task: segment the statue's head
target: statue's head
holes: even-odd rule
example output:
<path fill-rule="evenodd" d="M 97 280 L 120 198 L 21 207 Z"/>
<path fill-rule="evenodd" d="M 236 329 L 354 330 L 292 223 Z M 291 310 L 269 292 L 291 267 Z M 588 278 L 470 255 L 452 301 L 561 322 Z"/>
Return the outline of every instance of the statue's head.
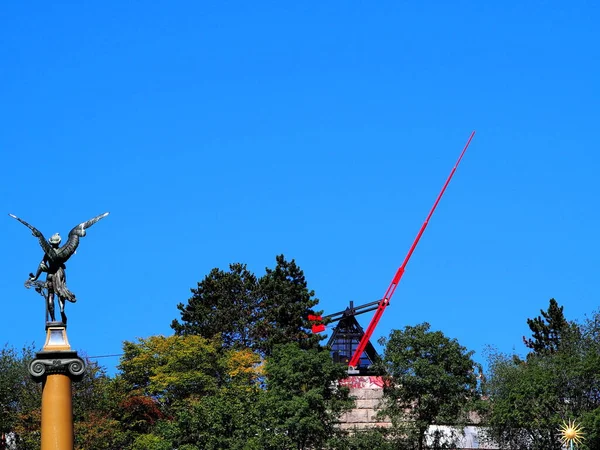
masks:
<path fill-rule="evenodd" d="M 61 240 L 59 233 L 56 233 L 50 237 L 49 242 L 52 246 L 57 246 L 60 244 Z"/>

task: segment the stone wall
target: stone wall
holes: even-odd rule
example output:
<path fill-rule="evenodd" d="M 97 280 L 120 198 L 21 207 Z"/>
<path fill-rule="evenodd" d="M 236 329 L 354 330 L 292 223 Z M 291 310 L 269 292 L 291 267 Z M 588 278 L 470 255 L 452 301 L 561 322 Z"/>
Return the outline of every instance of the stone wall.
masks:
<path fill-rule="evenodd" d="M 341 384 L 350 388 L 350 395 L 355 398 L 356 408 L 349 412 L 344 414 L 341 418 L 341 428 L 346 430 L 351 429 L 364 429 L 378 426 L 387 427 L 391 425 L 389 421 L 381 419 L 376 417 L 380 400 L 383 394 L 383 381 L 381 377 L 369 376 L 353 376 L 342 381 Z"/>
<path fill-rule="evenodd" d="M 355 409 L 349 412 L 344 414 L 341 418 L 340 428 L 344 430 L 362 430 L 375 427 L 387 427 L 392 426 L 388 419 L 377 419 L 377 413 L 380 401 L 383 395 L 383 381 L 381 377 L 367 376 L 353 376 L 341 381 L 341 384 L 350 388 L 350 395 L 355 398 Z M 463 430 L 463 435 L 459 443 L 456 448 L 464 450 L 487 449 L 498 449 L 499 447 L 492 443 L 486 443 L 482 437 L 482 429 L 477 426 L 466 426 Z M 449 436 L 453 436 L 453 428 L 445 426 L 431 426 L 429 432 L 440 431 Z M 477 417 L 470 417 L 473 422 L 478 423 Z"/>

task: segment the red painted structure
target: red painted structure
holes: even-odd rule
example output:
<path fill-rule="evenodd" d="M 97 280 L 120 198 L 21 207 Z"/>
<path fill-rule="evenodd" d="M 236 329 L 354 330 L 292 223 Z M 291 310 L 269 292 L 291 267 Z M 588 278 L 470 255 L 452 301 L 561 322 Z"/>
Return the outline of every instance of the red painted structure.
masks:
<path fill-rule="evenodd" d="M 402 264 L 398 269 L 383 298 L 380 300 L 356 307 L 350 301 L 350 307 L 343 311 L 326 316 L 316 315 L 309 315 L 308 319 L 312 324 L 312 333 L 319 333 L 325 330 L 324 320 L 329 322 L 338 321 L 349 315 L 353 316 L 374 310 L 377 310 L 366 331 L 360 340 L 348 363 L 351 372 L 357 368 L 362 355 L 368 344 L 372 335 L 392 297 L 404 273 L 406 267 L 435 210 L 473 138 L 475 134 L 474 130 L 470 136 L 436 200 L 427 217 L 420 229 Z M 357 322 L 356 327 L 360 328 Z"/>
<path fill-rule="evenodd" d="M 475 133 L 474 130 L 470 136 L 436 200 L 426 219 L 418 233 L 402 264 L 398 269 L 384 296 L 379 302 L 377 309 L 369 325 L 357 347 L 349 363 L 349 368 L 356 368 L 363 352 L 391 299 L 403 275 L 407 264 L 411 257 L 435 210 L 453 176 Z"/>

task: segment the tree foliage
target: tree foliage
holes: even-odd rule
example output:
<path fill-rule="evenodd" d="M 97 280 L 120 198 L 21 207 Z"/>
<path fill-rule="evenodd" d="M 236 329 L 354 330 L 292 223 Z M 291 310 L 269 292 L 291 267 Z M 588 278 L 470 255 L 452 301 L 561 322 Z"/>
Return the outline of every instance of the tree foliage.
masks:
<path fill-rule="evenodd" d="M 72 385 L 73 397 L 73 414 L 75 433 L 75 447 L 80 449 L 93 450 L 110 450 L 121 447 L 127 441 L 126 434 L 121 430 L 118 398 L 112 395 L 112 385 L 114 381 L 106 375 L 105 370 L 95 362 L 87 360 L 86 365 L 86 372 L 84 377 Z"/>
<path fill-rule="evenodd" d="M 231 350 L 223 355 L 219 365 L 222 369 L 219 386 L 212 395 L 196 396 L 190 397 L 177 408 L 171 430 L 172 441 L 175 446 L 192 445 L 202 449 L 235 449 L 252 448 L 251 444 L 256 438 L 261 412 L 258 407 L 261 394 L 260 383 L 262 372 L 258 355 L 247 349 L 245 350 Z"/>
<path fill-rule="evenodd" d="M 532 333 L 532 338 L 527 338 L 523 337 L 524 344 L 536 354 L 549 354 L 557 352 L 559 349 L 563 338 L 567 337 L 567 334 L 575 331 L 576 327 L 568 322 L 565 317 L 563 312 L 564 306 L 559 306 L 555 298 L 549 299 L 549 305 L 547 311 L 540 310 L 541 315 L 531 319 L 527 319 L 527 323 Z"/>
<path fill-rule="evenodd" d="M 205 449 L 235 448 L 254 437 L 259 412 L 256 406 L 260 392 L 260 381 L 262 374 L 259 355 L 248 349 L 223 351 L 220 342 L 189 334 L 191 335 L 155 336 L 124 344 L 125 352 L 120 364 L 121 378 L 129 393 L 121 404 L 124 416 L 123 421 L 133 433 L 133 446 L 152 445 L 159 449 L 167 441 L 173 448 L 194 447 Z"/>
<path fill-rule="evenodd" d="M 559 440 L 558 429 L 564 412 L 557 414 L 556 407 L 563 407 L 560 400 L 560 387 L 556 378 L 556 367 L 548 359 L 541 357 L 529 357 L 527 362 L 519 362 L 505 355 L 494 355 L 490 365 L 491 376 L 488 381 L 487 389 L 492 401 L 492 408 L 488 423 L 492 438 L 504 448 L 557 450 L 562 448 Z"/>
<path fill-rule="evenodd" d="M 197 288 L 191 290 L 192 296 L 186 305 L 180 302 L 177 306 L 181 314 L 181 322 L 173 320 L 171 326 L 178 335 L 195 334 L 208 339 L 212 339 L 219 336 L 225 348 L 247 348 L 251 346 L 253 341 L 253 325 L 257 318 L 259 304 L 258 281 L 255 275 L 246 269 L 246 265 L 238 263 L 230 264 L 228 272 L 215 268 L 198 284 Z"/>
<path fill-rule="evenodd" d="M 13 432 L 19 449 L 28 450 L 38 449 L 40 444 L 39 435 L 39 428 L 41 413 L 39 402 L 41 394 L 41 387 L 30 379 L 27 367 L 34 354 L 33 347 L 24 347 L 20 352 L 6 345 L 0 352 L 0 419 L 1 433 Z"/>
<path fill-rule="evenodd" d="M 533 352 L 524 361 L 511 355 L 492 353 L 490 357 L 490 368 L 486 388 L 490 397 L 491 407 L 487 419 L 490 437 L 506 449 L 515 448 L 537 450 L 562 449 L 558 428 L 566 420 L 575 420 L 585 427 L 586 440 L 580 449 L 595 449 L 600 445 L 600 347 L 600 317 L 598 313 L 582 324 L 569 323 L 562 315 L 562 309 L 551 300 L 548 312 L 542 315 L 546 326 L 556 331 L 542 331 L 534 335 L 534 341 L 547 344 L 536 346 Z M 527 324 L 544 324 L 539 320 L 534 322 L 530 319 Z M 533 327 L 531 332 L 544 329 Z"/>
<path fill-rule="evenodd" d="M 33 381 L 28 373 L 28 366 L 35 353 L 32 347 L 24 348 L 20 353 L 6 346 L 0 354 L 0 416 L 4 427 L 4 432 L 10 432 L 19 450 L 32 450 L 40 448 L 41 400 L 42 389 L 40 384 Z M 76 448 L 91 450 L 104 450 L 120 448 L 125 441 L 121 429 L 120 423 L 113 414 L 116 406 L 115 399 L 108 387 L 112 385 L 112 381 L 97 364 L 87 361 L 86 372 L 81 381 L 73 384 L 72 390 Z M 3 387 L 10 387 L 10 395 L 4 395 L 8 392 Z"/>
<path fill-rule="evenodd" d="M 461 415 L 468 401 L 476 396 L 476 387 L 475 364 L 471 357 L 473 352 L 468 351 L 454 339 L 449 339 L 441 331 L 431 331 L 428 322 L 415 326 L 408 326 L 403 330 L 393 330 L 388 339 L 381 338 L 380 342 L 385 348 L 382 362 L 387 374 L 384 392 L 382 414 L 390 418 L 400 439 L 408 439 L 414 448 L 424 449 L 426 441 L 426 432 L 432 424 L 460 424 Z M 436 448 L 442 448 L 442 442 L 438 442 Z"/>
<path fill-rule="evenodd" d="M 242 264 L 231 264 L 228 272 L 215 268 L 192 291 L 192 296 L 185 305 L 181 303 L 177 306 L 181 315 L 181 321 L 173 320 L 171 326 L 177 335 L 195 334 L 208 339 L 218 337 L 225 349 L 238 348 L 251 348 L 267 356 L 278 343 L 299 342 L 305 348 L 317 347 L 320 337 L 310 332 L 309 314 L 315 314 L 314 308 L 318 303 L 313 291 L 309 289 L 303 272 L 293 260 L 287 261 L 283 255 L 278 255 L 275 269 L 266 268 L 266 274 L 259 279 Z"/>
<path fill-rule="evenodd" d="M 0 433 L 8 433 L 14 429 L 15 423 L 20 407 L 20 400 L 22 388 L 23 372 L 23 366 L 22 361 L 15 349 L 5 346 L 0 352 Z"/>
<path fill-rule="evenodd" d="M 302 349 L 317 348 L 321 338 L 310 331 L 308 316 L 315 313 L 314 308 L 320 302 L 315 297 L 314 291 L 308 289 L 307 282 L 303 272 L 294 260 L 288 261 L 280 254 L 276 259 L 276 265 L 275 269 L 266 268 L 266 274 L 259 280 L 260 306 L 261 313 L 255 325 L 256 348 L 268 356 L 276 345 L 298 342 Z"/>
<path fill-rule="evenodd" d="M 345 367 L 333 362 L 328 350 L 302 349 L 297 342 L 275 346 L 271 357 L 267 359 L 265 370 L 267 381 L 267 392 L 262 396 L 263 424 L 259 441 L 262 449 L 298 449 L 323 448 L 326 441 L 336 435 L 338 430 L 339 417 L 353 405 L 347 388 L 338 385 L 338 381 L 347 376 Z"/>
<path fill-rule="evenodd" d="M 401 448 L 390 437 L 389 430 L 381 427 L 374 427 L 376 428 L 361 430 L 354 430 L 348 433 L 338 434 L 329 439 L 326 448 L 332 450 L 398 450 Z"/>
<path fill-rule="evenodd" d="M 181 448 L 186 445 L 194 448 L 211 450 L 228 449 L 260 449 L 257 443 L 257 436 L 259 432 L 262 412 L 258 407 L 260 400 L 261 392 L 258 386 L 249 386 L 245 389 L 240 386 L 227 385 L 222 387 L 212 395 L 188 401 L 186 406 L 177 409 L 167 434 L 176 448 Z"/>
<path fill-rule="evenodd" d="M 152 398 L 167 406 L 180 399 L 186 398 L 192 395 L 203 395 L 215 392 L 224 373 L 220 366 L 219 343 L 195 335 L 175 336 L 167 337 L 158 335 L 143 339 L 139 339 L 137 343 L 124 341 L 124 353 L 119 366 L 123 379 L 132 393 Z"/>

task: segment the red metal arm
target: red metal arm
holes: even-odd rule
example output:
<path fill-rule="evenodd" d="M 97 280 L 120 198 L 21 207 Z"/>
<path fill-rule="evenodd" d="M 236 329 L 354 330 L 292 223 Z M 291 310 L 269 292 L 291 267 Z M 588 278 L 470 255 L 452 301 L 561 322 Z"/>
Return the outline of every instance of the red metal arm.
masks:
<path fill-rule="evenodd" d="M 436 208 L 452 178 L 462 158 L 475 134 L 474 130 L 470 136 L 459 157 L 436 200 L 432 208 L 417 235 L 411 247 L 402 264 L 397 271 L 383 298 L 380 301 L 376 311 L 366 331 L 358 345 L 349 363 L 350 368 L 357 368 L 361 356 L 377 325 L 385 309 L 388 305 L 404 273 L 407 264 L 412 255 Z"/>

